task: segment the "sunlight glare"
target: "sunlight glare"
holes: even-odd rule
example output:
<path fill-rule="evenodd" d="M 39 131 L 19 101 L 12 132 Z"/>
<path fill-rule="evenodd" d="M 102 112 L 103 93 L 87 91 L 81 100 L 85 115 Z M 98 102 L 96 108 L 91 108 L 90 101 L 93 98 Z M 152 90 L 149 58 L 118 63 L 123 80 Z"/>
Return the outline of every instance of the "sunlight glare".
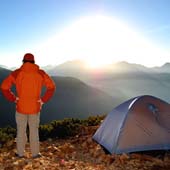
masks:
<path fill-rule="evenodd" d="M 100 67 L 106 64 L 115 62 L 120 61 L 124 61 L 144 64 L 148 66 L 154 64 L 152 58 L 153 57 L 159 58 L 159 56 L 168 55 L 164 51 L 156 47 L 148 40 L 125 24 L 118 20 L 112 17 L 98 15 L 94 16 L 83 17 L 78 20 L 68 27 L 61 32 L 57 34 L 44 43 L 40 50 L 41 56 L 49 56 L 49 60 L 50 58 L 53 63 L 54 61 L 58 62 L 75 59 L 81 59 L 86 61 L 89 63 L 89 67 Z"/>

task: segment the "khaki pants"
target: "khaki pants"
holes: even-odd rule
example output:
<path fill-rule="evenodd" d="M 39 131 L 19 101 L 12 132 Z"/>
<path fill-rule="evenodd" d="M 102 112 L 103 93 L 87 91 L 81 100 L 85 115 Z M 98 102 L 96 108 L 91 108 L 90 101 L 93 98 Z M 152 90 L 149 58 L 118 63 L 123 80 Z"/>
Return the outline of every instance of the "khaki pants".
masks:
<path fill-rule="evenodd" d="M 17 137 L 16 141 L 17 145 L 17 151 L 18 155 L 22 156 L 24 155 L 25 145 L 27 141 L 27 137 L 26 133 L 27 125 L 28 123 L 29 129 L 29 137 L 30 145 L 32 156 L 36 156 L 39 152 L 39 131 L 38 131 L 40 119 L 40 113 L 34 114 L 23 114 L 16 112 L 16 116 L 17 130 Z"/>

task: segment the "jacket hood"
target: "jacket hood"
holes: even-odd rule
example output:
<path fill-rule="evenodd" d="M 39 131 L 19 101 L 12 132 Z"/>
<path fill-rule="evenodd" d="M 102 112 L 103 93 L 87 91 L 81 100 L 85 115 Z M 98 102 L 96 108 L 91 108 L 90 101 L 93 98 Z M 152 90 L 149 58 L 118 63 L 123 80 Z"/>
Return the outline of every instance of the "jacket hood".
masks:
<path fill-rule="evenodd" d="M 39 66 L 35 64 L 27 62 L 28 63 L 24 63 L 21 67 L 20 69 L 23 71 L 28 72 L 35 72 L 39 70 Z"/>

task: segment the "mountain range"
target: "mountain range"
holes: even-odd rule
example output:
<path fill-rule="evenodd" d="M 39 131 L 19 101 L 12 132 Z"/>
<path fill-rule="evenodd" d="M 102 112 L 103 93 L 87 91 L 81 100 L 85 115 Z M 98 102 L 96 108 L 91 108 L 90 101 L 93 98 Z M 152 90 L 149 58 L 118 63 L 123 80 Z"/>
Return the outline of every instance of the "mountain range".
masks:
<path fill-rule="evenodd" d="M 152 95 L 168 102 L 170 102 L 170 96 L 169 92 L 170 86 L 170 63 L 167 63 L 160 67 L 149 68 L 142 65 L 123 62 L 115 63 L 99 69 L 90 69 L 81 61 L 75 60 L 77 61 L 69 61 L 60 65 L 56 66 L 49 66 L 44 68 L 52 77 L 56 84 L 57 88 L 54 96 L 48 103 L 44 105 L 41 114 L 41 124 L 47 123 L 55 119 L 62 119 L 68 117 L 85 118 L 91 115 L 104 114 L 110 112 L 114 107 L 130 98 L 137 96 L 144 95 Z M 9 124 L 15 126 L 14 114 L 15 112 L 15 105 L 5 100 L 0 92 L 0 125 L 1 127 Z M 11 70 L 0 68 L 0 83 L 9 74 Z"/>
<path fill-rule="evenodd" d="M 104 66 L 100 68 L 90 68 L 84 61 L 80 60 L 71 60 L 73 61 L 68 61 L 59 65 L 49 65 L 45 67 L 43 67 L 49 74 L 54 75 L 61 75 L 65 76 L 66 75 L 71 76 L 76 75 L 77 78 L 77 75 L 75 74 L 81 75 L 83 72 L 87 74 L 91 74 L 95 72 L 109 73 L 113 73 L 136 72 L 143 72 L 166 73 L 170 73 L 170 63 L 166 63 L 163 65 L 159 67 L 147 67 L 140 64 L 129 63 L 124 61 L 110 64 Z"/>
<path fill-rule="evenodd" d="M 41 124 L 43 124 L 51 122 L 52 120 L 68 118 L 86 118 L 93 115 L 101 114 L 105 114 L 111 110 L 114 104 L 114 102 L 113 97 L 110 96 L 104 92 L 98 89 L 96 89 L 88 85 L 76 78 L 70 77 L 53 76 L 52 78 L 54 81 L 56 85 L 56 91 L 52 99 L 47 103 L 43 105 L 43 108 L 41 112 Z M 0 127 L 3 127 L 7 125 L 15 126 L 15 104 L 13 103 L 8 102 L 2 95 L 2 93 L 0 93 Z M 10 70 L 0 68 L 0 84 L 4 78 L 10 73 Z M 13 91 L 15 92 L 15 90 L 13 87 Z"/>
<path fill-rule="evenodd" d="M 166 63 L 159 67 L 155 67 L 149 68 L 139 64 L 135 64 L 124 62 L 120 62 L 108 65 L 102 68 L 98 69 L 90 69 L 81 61 L 70 61 L 65 63 L 58 66 L 54 66 L 46 70 L 49 74 L 54 75 L 70 76 L 75 77 L 83 81 L 89 85 L 99 89 L 103 91 L 112 96 L 119 101 L 123 101 L 135 96 L 144 95 L 146 94 L 155 96 L 167 101 L 170 102 L 170 97 L 168 92 L 170 88 L 170 63 Z"/>

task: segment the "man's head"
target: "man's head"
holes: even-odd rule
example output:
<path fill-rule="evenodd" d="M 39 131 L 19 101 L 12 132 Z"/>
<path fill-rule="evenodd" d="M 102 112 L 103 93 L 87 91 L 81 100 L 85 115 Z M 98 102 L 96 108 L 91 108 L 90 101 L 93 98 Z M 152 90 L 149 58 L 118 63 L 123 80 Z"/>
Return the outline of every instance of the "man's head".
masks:
<path fill-rule="evenodd" d="M 23 63 L 30 62 L 31 63 L 35 63 L 34 56 L 34 55 L 30 53 L 26 53 L 24 56 L 23 61 Z"/>

